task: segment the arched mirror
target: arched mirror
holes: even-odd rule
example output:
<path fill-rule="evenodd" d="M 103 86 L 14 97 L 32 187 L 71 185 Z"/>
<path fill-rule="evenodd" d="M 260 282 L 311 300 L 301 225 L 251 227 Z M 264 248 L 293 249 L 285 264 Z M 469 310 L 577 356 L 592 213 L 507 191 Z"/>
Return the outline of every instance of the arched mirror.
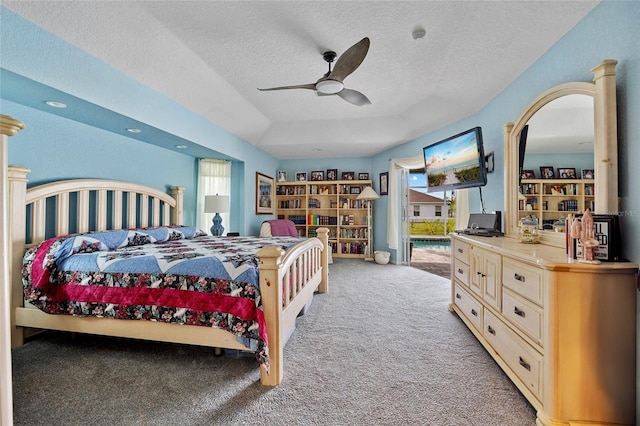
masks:
<path fill-rule="evenodd" d="M 594 82 L 576 82 L 559 85 L 540 95 L 523 113 L 515 124 L 507 123 L 504 128 L 506 166 L 505 171 L 505 234 L 510 237 L 517 237 L 518 220 L 527 215 L 534 215 L 538 221 L 542 243 L 561 247 L 565 245 L 564 233 L 554 232 L 552 223 L 569 212 L 582 211 L 587 207 L 596 213 L 616 214 L 618 210 L 617 169 L 617 137 L 615 75 L 616 60 L 605 60 L 593 69 Z M 550 168 L 553 174 L 547 174 Z"/>

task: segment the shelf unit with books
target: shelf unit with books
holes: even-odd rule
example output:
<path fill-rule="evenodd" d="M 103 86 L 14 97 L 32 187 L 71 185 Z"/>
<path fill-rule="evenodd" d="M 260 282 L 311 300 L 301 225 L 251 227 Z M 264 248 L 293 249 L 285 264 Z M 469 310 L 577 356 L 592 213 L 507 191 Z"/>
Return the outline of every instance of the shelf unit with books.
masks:
<path fill-rule="evenodd" d="M 529 215 L 533 215 L 537 218 L 540 228 L 552 226 L 554 222 L 570 213 L 584 212 L 588 208 L 594 211 L 595 204 L 594 179 L 523 179 L 520 184 L 518 219 L 521 219 Z"/>
<path fill-rule="evenodd" d="M 292 220 L 296 225 L 299 235 L 311 237 L 316 235 L 316 228 L 325 227 L 329 229 L 329 242 L 332 247 L 334 257 L 343 257 L 364 258 L 367 250 L 367 202 L 356 198 L 366 186 L 371 186 L 371 180 L 341 180 L 337 181 L 280 182 L 276 183 L 276 213 L 278 218 Z"/>

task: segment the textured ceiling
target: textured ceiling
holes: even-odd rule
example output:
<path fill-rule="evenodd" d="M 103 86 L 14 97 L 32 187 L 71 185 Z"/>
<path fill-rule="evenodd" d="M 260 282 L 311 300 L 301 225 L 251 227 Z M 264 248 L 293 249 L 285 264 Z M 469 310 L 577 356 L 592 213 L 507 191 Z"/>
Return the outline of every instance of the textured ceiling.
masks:
<path fill-rule="evenodd" d="M 475 113 L 523 72 L 599 2 L 595 1 L 278 1 L 34 1 L 3 1 L 3 5 L 40 26 L 278 158 L 370 156 Z M 334 96 L 317 97 L 311 90 L 260 92 L 256 88 L 313 83 L 328 70 L 321 53 L 331 49 L 340 54 L 365 36 L 371 39 L 369 53 L 359 68 L 345 79 L 345 87 L 363 92 L 373 103 L 360 108 Z M 413 40 L 412 31 L 419 26 L 427 30 L 424 39 Z"/>

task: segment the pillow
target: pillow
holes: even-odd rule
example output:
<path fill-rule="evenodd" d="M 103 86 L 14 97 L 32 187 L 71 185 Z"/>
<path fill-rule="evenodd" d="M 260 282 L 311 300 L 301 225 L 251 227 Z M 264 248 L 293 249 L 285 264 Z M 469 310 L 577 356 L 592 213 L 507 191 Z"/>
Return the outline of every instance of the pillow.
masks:
<path fill-rule="evenodd" d="M 261 228 L 261 236 L 292 236 L 297 237 L 299 235 L 294 223 L 290 220 L 282 219 L 278 219 L 276 220 L 268 220 L 264 222 Z M 267 231 L 267 227 L 270 229 Z M 263 235 L 268 234 L 270 235 Z"/>

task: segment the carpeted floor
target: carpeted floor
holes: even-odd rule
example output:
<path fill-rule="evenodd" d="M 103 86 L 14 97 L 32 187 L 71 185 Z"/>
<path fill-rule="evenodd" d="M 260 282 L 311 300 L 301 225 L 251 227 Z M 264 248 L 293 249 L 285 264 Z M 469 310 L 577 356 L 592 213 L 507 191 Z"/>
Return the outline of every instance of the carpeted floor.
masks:
<path fill-rule="evenodd" d="M 535 425 L 535 412 L 455 314 L 448 312 L 450 289 L 448 280 L 412 267 L 388 265 L 336 258 L 330 270 L 330 293 L 316 296 L 309 312 L 298 320 L 297 329 L 285 349 L 285 381 L 275 389 L 259 385 L 259 371 L 254 360 L 214 356 L 211 349 L 188 346 L 54 333 L 49 333 L 13 351 L 15 425 L 205 425 Z"/>

